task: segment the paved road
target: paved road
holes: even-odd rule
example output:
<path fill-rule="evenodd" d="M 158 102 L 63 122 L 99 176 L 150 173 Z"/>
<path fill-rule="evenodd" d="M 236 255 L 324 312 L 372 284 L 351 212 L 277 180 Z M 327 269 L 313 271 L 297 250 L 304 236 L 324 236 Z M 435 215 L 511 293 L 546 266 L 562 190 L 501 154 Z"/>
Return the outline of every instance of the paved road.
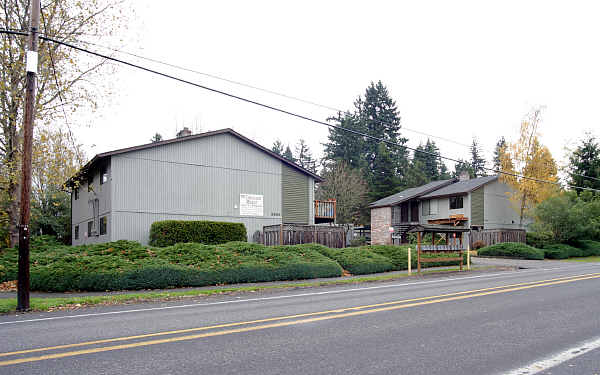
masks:
<path fill-rule="evenodd" d="M 600 350 L 592 348 L 590 343 L 600 341 L 600 264 L 577 264 L 548 262 L 537 268 L 481 274 L 432 275 L 421 279 L 349 286 L 341 286 L 229 296 L 216 296 L 188 302 L 100 307 L 68 312 L 43 313 L 0 317 L 0 374 L 282 374 L 502 374 L 555 357 L 560 353 L 584 352 L 580 357 L 560 357 L 555 367 L 542 370 L 544 374 L 600 373 Z"/>

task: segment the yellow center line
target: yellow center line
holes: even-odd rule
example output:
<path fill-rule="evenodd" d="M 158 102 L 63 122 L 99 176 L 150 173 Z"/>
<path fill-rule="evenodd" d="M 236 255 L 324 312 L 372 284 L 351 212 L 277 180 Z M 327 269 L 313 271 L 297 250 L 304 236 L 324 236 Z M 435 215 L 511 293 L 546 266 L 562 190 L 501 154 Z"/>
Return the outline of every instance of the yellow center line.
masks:
<path fill-rule="evenodd" d="M 392 301 L 381 303 L 343 308 L 316 312 L 298 314 L 254 320 L 185 329 L 168 331 L 98 340 L 69 344 L 23 350 L 10 352 L 0 353 L 0 357 L 4 357 L 16 355 L 55 350 L 117 342 L 161 336 L 195 332 L 221 328 L 225 328 L 262 323 L 330 314 L 393 305 L 444 297 L 461 295 L 480 292 L 548 282 L 589 276 L 600 275 L 600 273 L 585 274 L 528 282 L 464 291 L 416 298 Z"/>
<path fill-rule="evenodd" d="M 545 286 L 561 284 L 584 280 L 595 279 L 600 278 L 600 274 L 591 274 L 578 277 L 550 279 L 547 283 L 542 281 L 535 283 L 522 283 L 521 286 L 497 290 L 500 287 L 492 288 L 486 288 L 488 291 L 474 293 L 410 303 L 405 303 L 412 300 L 405 300 L 404 304 L 375 308 L 367 310 L 341 313 L 334 315 L 323 316 L 291 321 L 274 323 L 198 334 L 146 341 L 67 352 L 43 355 L 36 357 L 23 358 L 4 361 L 0 361 L 0 366 L 4 366 L 32 362 L 96 353 L 132 348 L 204 338 L 230 334 L 254 331 L 272 328 L 281 327 L 356 316 L 379 312 L 395 310 L 438 303 L 465 299 L 529 289 Z M 358 308 L 340 309 L 340 311 L 346 311 Z M 209 327 L 211 328 L 218 328 L 225 325 Z M 299 314 L 298 316 L 307 316 L 307 314 Z M 381 306 L 386 304 L 376 304 Z"/>

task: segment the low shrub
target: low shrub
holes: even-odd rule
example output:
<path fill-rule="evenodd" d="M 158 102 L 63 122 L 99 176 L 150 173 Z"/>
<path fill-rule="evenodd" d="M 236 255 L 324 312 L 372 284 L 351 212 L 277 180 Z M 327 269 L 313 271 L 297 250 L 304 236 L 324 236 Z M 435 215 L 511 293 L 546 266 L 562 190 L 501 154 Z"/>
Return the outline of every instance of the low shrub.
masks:
<path fill-rule="evenodd" d="M 570 257 L 579 257 L 583 256 L 584 252 L 580 249 L 566 244 L 549 244 L 551 245 L 546 245 L 543 249 L 546 258 L 551 259 L 566 259 Z"/>
<path fill-rule="evenodd" d="M 580 240 L 573 242 L 573 245 L 581 250 L 581 255 L 576 255 L 579 256 L 585 257 L 592 256 L 600 256 L 600 242 L 591 240 Z"/>
<path fill-rule="evenodd" d="M 366 237 L 357 237 L 359 238 L 355 238 L 350 241 L 350 247 L 357 247 L 364 246 L 367 244 L 367 240 Z"/>
<path fill-rule="evenodd" d="M 498 243 L 478 250 L 478 255 L 483 256 L 497 256 L 540 260 L 544 259 L 544 251 L 522 243 L 508 242 L 504 243 Z"/>
<path fill-rule="evenodd" d="M 411 266 L 413 269 L 417 267 L 417 253 L 416 246 L 402 245 L 403 246 L 381 245 L 371 245 L 362 247 L 383 256 L 391 261 L 394 266 L 394 270 L 404 270 L 408 269 L 408 249 L 411 248 Z M 440 262 L 425 262 L 421 264 L 422 268 L 445 266 L 451 266 L 458 265 L 460 261 L 444 261 Z M 422 253 L 423 258 L 432 258 L 457 257 L 459 253 L 426 253 Z M 463 264 L 466 264 L 466 251 L 463 255 Z"/>
<path fill-rule="evenodd" d="M 247 241 L 247 235 L 245 226 L 241 223 L 237 223 L 206 221 L 193 221 L 168 220 L 155 222 L 151 225 L 150 232 L 150 239 L 149 244 L 152 246 L 157 246 L 161 247 L 173 245 L 177 243 L 183 243 L 192 242 L 206 244 L 220 244 L 235 241 Z"/>
<path fill-rule="evenodd" d="M 325 256 L 334 260 L 340 264 L 343 268 L 352 274 L 357 275 L 384 272 L 394 270 L 395 268 L 391 260 L 368 249 L 368 247 L 353 247 L 337 249 L 329 248 L 319 245 L 313 245 L 315 249 Z"/>
<path fill-rule="evenodd" d="M 526 232 L 526 244 L 535 248 L 541 249 L 548 245 L 550 245 L 554 243 L 552 232 Z"/>
<path fill-rule="evenodd" d="M 232 242 L 220 245 L 206 245 L 195 243 L 178 244 L 161 248 L 148 247 L 132 241 L 119 241 L 110 243 L 82 246 L 60 246 L 49 251 L 31 251 L 31 285 L 34 290 L 59 292 L 80 290 L 99 291 L 133 289 L 149 289 L 269 281 L 342 276 L 340 265 L 309 246 L 302 245 L 269 247 L 245 242 Z M 0 254 L 0 282 L 16 279 L 17 253 L 16 249 L 5 249 Z"/>

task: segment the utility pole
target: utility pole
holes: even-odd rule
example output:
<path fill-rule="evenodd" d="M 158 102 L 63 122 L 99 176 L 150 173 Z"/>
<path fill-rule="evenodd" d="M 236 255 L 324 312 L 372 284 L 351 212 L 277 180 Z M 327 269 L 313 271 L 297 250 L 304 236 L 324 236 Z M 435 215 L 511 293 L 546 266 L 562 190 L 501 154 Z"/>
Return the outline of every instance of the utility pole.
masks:
<path fill-rule="evenodd" d="M 26 311 L 30 309 L 30 262 L 29 258 L 30 248 L 30 232 L 29 227 L 30 219 L 31 185 L 32 146 L 33 130 L 33 123 L 35 115 L 36 80 L 38 56 L 37 57 L 39 34 L 40 12 L 40 0 L 31 0 L 30 27 L 26 65 L 27 69 L 23 132 L 22 175 L 19 232 L 19 247 L 17 293 L 17 311 Z"/>

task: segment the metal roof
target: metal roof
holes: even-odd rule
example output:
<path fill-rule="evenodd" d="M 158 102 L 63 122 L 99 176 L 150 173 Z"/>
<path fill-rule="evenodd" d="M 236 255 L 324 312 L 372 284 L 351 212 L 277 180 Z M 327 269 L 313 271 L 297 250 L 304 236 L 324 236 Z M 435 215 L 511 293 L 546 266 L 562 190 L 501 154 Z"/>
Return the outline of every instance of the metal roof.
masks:
<path fill-rule="evenodd" d="M 211 136 L 221 134 L 230 134 L 239 139 L 257 148 L 267 154 L 298 170 L 303 173 L 308 175 L 314 178 L 316 182 L 323 182 L 322 178 L 314 173 L 288 160 L 255 142 L 245 137 L 229 128 L 213 131 L 175 138 L 162 141 L 125 148 L 102 153 L 96 155 L 78 171 L 75 175 L 65 182 L 65 185 L 69 186 L 76 180 L 85 176 L 90 169 L 98 163 L 108 157 L 134 151 L 157 147 L 168 144 L 182 142 Z"/>
<path fill-rule="evenodd" d="M 423 196 L 423 195 L 444 187 L 458 181 L 454 179 L 444 180 L 434 181 L 422 186 L 407 189 L 400 192 L 387 197 L 381 199 L 370 204 L 369 207 L 372 208 L 383 207 L 395 205 L 409 200 Z"/>
<path fill-rule="evenodd" d="M 484 185 L 497 179 L 498 179 L 498 175 L 492 176 L 486 176 L 457 182 L 452 184 L 428 193 L 422 196 L 423 199 L 441 197 L 464 194 L 471 192 Z"/>

